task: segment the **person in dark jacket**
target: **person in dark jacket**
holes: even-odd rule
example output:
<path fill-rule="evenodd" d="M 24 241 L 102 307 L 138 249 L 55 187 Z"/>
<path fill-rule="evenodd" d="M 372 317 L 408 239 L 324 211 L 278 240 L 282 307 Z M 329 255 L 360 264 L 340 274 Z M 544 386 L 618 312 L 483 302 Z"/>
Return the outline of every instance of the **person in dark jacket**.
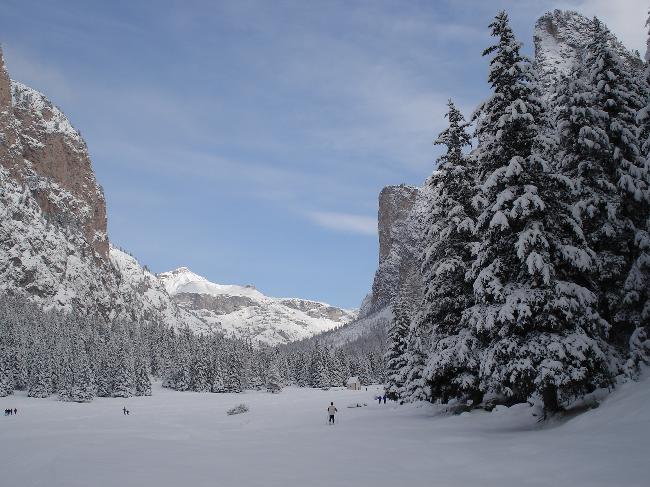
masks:
<path fill-rule="evenodd" d="M 329 423 L 334 424 L 335 422 L 335 413 L 337 412 L 337 408 L 334 405 L 332 401 L 331 403 L 327 410 L 328 410 L 329 418 L 328 425 Z"/>

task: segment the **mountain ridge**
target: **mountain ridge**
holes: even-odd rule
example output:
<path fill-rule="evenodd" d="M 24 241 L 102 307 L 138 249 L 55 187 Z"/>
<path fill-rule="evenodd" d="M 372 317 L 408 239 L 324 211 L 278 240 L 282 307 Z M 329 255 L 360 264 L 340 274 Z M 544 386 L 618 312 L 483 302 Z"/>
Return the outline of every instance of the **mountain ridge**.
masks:
<path fill-rule="evenodd" d="M 328 331 L 345 324 L 356 317 L 356 310 L 347 310 L 335 307 L 323 302 L 300 298 L 288 297 L 279 298 L 266 296 L 251 285 L 227 285 L 214 283 L 185 267 L 180 267 L 171 271 L 160 273 L 156 276 L 180 308 L 199 317 L 206 325 L 217 331 L 269 345 L 285 344 L 289 342 L 308 338 L 318 333 Z"/>

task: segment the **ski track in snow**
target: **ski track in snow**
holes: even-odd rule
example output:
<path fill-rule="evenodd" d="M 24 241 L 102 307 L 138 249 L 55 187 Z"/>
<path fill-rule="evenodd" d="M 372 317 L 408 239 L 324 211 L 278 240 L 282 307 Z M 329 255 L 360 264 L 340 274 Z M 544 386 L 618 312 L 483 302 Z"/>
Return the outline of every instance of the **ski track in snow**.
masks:
<path fill-rule="evenodd" d="M 491 413 L 480 411 L 454 416 L 443 414 L 440 407 L 380 405 L 372 399 L 378 388 L 361 391 L 286 388 L 282 393 L 250 392 L 239 394 L 180 393 L 154 386 L 154 397 L 96 399 L 90 404 L 63 403 L 53 399 L 41 400 L 18 395 L 0 399 L 0 405 L 19 408 L 18 416 L 0 417 L 0 485 L 15 487 L 46 485 L 50 487 L 209 486 L 416 486 L 532 486 L 647 487 L 647 453 L 650 449 L 650 422 L 646 407 L 650 400 L 650 379 L 626 385 L 612 394 L 601 406 L 561 424 L 539 426 L 526 405 L 499 408 Z M 326 408 L 332 400 L 340 411 L 336 426 L 328 426 Z M 226 410 L 242 402 L 250 405 L 250 413 L 227 417 Z M 366 401 L 367 407 L 348 409 L 346 405 Z M 124 405 L 132 414 L 122 415 Z"/>

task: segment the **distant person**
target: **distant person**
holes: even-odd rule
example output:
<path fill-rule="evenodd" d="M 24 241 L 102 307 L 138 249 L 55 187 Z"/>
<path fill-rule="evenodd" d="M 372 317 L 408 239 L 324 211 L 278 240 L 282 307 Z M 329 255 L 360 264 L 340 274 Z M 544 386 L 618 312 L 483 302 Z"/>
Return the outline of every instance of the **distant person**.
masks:
<path fill-rule="evenodd" d="M 329 419 L 328 424 L 334 424 L 335 422 L 335 413 L 337 412 L 337 408 L 334 405 L 332 401 L 331 403 L 327 410 L 329 415 Z"/>
<path fill-rule="evenodd" d="M 387 396 L 385 393 L 383 396 L 383 403 L 386 404 Z"/>
<path fill-rule="evenodd" d="M 129 415 L 130 413 L 131 412 L 127 409 L 126 411 L 126 415 Z"/>
<path fill-rule="evenodd" d="M 17 416 L 17 408 L 14 408 L 13 412 L 15 416 L 16 414 Z"/>
<path fill-rule="evenodd" d="M 379 404 L 381 405 L 382 397 L 380 394 L 378 397 L 377 395 L 378 403 Z"/>
<path fill-rule="evenodd" d="M 123 407 L 123 415 L 127 415 L 127 411 L 126 407 Z"/>

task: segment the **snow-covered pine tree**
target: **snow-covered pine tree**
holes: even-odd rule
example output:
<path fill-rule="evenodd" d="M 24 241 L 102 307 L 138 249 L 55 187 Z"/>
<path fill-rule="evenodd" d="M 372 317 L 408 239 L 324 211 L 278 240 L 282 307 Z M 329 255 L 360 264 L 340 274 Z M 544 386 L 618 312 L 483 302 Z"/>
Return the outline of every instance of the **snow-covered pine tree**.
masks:
<path fill-rule="evenodd" d="M 75 402 L 87 402 L 91 401 L 95 394 L 94 385 L 94 381 L 85 346 L 80 336 L 71 338 L 71 342 L 65 362 L 62 380 L 62 387 L 59 391 L 59 396 L 61 400 Z"/>
<path fill-rule="evenodd" d="M 151 380 L 148 362 L 145 350 L 141 346 L 136 349 L 135 365 L 134 363 L 135 371 L 135 379 L 134 392 L 136 396 L 149 396 L 152 394 L 151 385 Z"/>
<path fill-rule="evenodd" d="M 114 332 L 114 336 L 116 340 L 115 351 L 115 367 L 113 371 L 113 382 L 112 397 L 129 397 L 134 394 L 135 382 L 134 362 L 133 351 L 126 332 L 123 325 L 121 323 L 118 328 Z"/>
<path fill-rule="evenodd" d="M 16 390 L 22 390 L 27 389 L 29 372 L 28 363 L 30 360 L 27 339 L 18 329 L 14 329 L 14 333 L 12 351 L 12 376 L 14 380 L 14 384 L 13 388 Z"/>
<path fill-rule="evenodd" d="M 636 229 L 643 229 L 647 219 L 647 183 L 644 179 L 643 159 L 640 155 L 636 124 L 637 111 L 643 106 L 639 76 L 633 72 L 610 45 L 607 30 L 598 20 L 594 18 L 591 42 L 587 49 L 583 64 L 573 77 L 566 82 L 558 99 L 561 148 L 560 166 L 563 173 L 575 181 L 577 190 L 574 212 L 579 219 L 589 245 L 596 253 L 597 259 L 590 277 L 597 283 L 599 300 L 599 313 L 611 324 L 610 341 L 624 346 L 632 331 L 631 320 L 628 311 L 634 306 L 624 302 L 626 282 L 639 248 L 634 246 Z M 629 289 L 628 302 L 633 296 L 634 290 Z M 635 287 L 633 277 L 628 284 Z"/>
<path fill-rule="evenodd" d="M 182 391 L 190 390 L 191 386 L 191 376 L 192 348 L 193 335 L 189 328 L 185 327 L 179 332 L 174 341 L 175 346 L 171 354 L 169 366 L 168 364 L 163 382 L 163 386 L 171 388 L 175 390 Z"/>
<path fill-rule="evenodd" d="M 642 190 L 642 183 L 645 183 L 645 191 L 641 190 L 638 205 L 643 205 L 639 212 L 635 230 L 633 252 L 633 261 L 626 278 L 624 287 L 625 291 L 624 304 L 626 312 L 626 318 L 633 329 L 629 341 L 629 358 L 626 368 L 630 374 L 636 375 L 639 362 L 650 363 L 650 209 L 648 203 L 650 199 L 650 155 L 650 30 L 647 39 L 647 49 L 645 55 L 645 68 L 639 83 L 643 95 L 644 105 L 637 113 L 636 120 L 638 127 L 637 134 L 640 146 L 640 156 L 639 165 L 641 169 L 639 186 Z M 650 12 L 645 26 L 650 29 Z"/>
<path fill-rule="evenodd" d="M 210 390 L 214 393 L 221 393 L 226 392 L 224 381 L 224 374 L 223 359 L 222 355 L 223 351 L 223 343 L 216 336 L 211 338 L 210 343 L 210 347 L 212 351 L 211 358 L 211 363 L 209 379 L 210 379 Z"/>
<path fill-rule="evenodd" d="M 242 382 L 242 370 L 244 366 L 244 360 L 241 348 L 236 341 L 231 344 L 230 349 L 226 355 L 226 359 L 224 363 L 224 384 L 226 392 L 241 393 L 244 389 Z"/>
<path fill-rule="evenodd" d="M 338 386 L 343 386 L 350 377 L 350 372 L 349 359 L 344 350 L 339 348 L 334 353 L 335 360 L 335 364 L 337 368 L 337 376 L 339 380 Z"/>
<path fill-rule="evenodd" d="M 307 387 L 311 385 L 310 360 L 308 356 L 305 352 L 300 351 L 296 353 L 296 357 L 294 362 L 295 372 L 295 383 L 300 387 Z"/>
<path fill-rule="evenodd" d="M 573 216 L 569 205 L 571 181 L 553 171 L 554 140 L 547 136 L 550 130 L 542 101 L 536 94 L 529 62 L 522 56 L 505 12 L 501 12 L 490 26 L 499 43 L 484 50 L 484 55 L 495 54 L 490 64 L 489 80 L 494 93 L 482 107 L 477 123 L 478 148 L 476 152 L 482 204 L 475 231 L 481 238 L 471 272 L 476 303 L 464 313 L 462 326 L 473 333 L 480 344 L 480 390 L 490 396 L 501 397 L 510 402 L 522 402 L 535 393 L 542 397 L 546 408 L 552 410 L 560 408 L 576 397 L 610 383 L 611 377 L 607 365 L 607 346 L 603 339 L 608 326 L 595 310 L 596 296 L 588 287 L 583 276 L 593 266 L 593 253 L 586 244 L 578 222 Z"/>
<path fill-rule="evenodd" d="M 253 389 L 253 379 L 252 358 L 249 350 L 247 345 L 243 345 L 238 351 L 240 357 L 239 362 L 242 365 L 239 369 L 239 382 L 241 385 L 242 390 Z"/>
<path fill-rule="evenodd" d="M 13 394 L 14 390 L 13 387 L 14 381 L 13 381 L 11 364 L 9 356 L 10 352 L 7 346 L 0 345 L 0 397 L 4 397 Z"/>
<path fill-rule="evenodd" d="M 278 367 L 276 360 L 271 360 L 268 370 L 267 374 L 266 387 L 267 391 L 273 393 L 278 393 L 282 391 L 282 384 Z"/>
<path fill-rule="evenodd" d="M 406 365 L 401 373 L 404 378 L 404 384 L 401 394 L 401 400 L 405 402 L 431 401 L 431 390 L 424 376 L 427 356 L 427 351 L 430 345 L 430 330 L 426 330 L 422 327 L 418 326 L 419 320 L 411 319 L 407 339 L 405 358 Z"/>
<path fill-rule="evenodd" d="M 311 363 L 311 387 L 324 388 L 330 387 L 331 383 L 326 357 L 323 351 L 323 347 L 317 341 L 312 354 Z"/>
<path fill-rule="evenodd" d="M 208 392 L 212 388 L 209 380 L 210 364 L 210 359 L 207 346 L 204 342 L 204 337 L 199 337 L 198 347 L 193 357 L 191 372 L 191 383 L 190 390 L 198 392 Z"/>
<path fill-rule="evenodd" d="M 463 152 L 471 143 L 471 136 L 467 131 L 468 124 L 453 102 L 449 101 L 447 117 L 449 125 L 438 137 L 434 144 L 445 146 L 446 151 L 438 160 L 437 174 L 430 181 L 434 186 L 430 203 L 428 227 L 426 232 L 422 271 L 425 288 L 425 296 L 418 326 L 430 333 L 430 346 L 427 355 L 423 378 L 431 389 L 430 400 L 447 402 L 452 397 L 467 396 L 478 402 L 480 398 L 478 375 L 478 358 L 475 352 L 478 346 L 474 337 L 460 326 L 462 313 L 473 304 L 473 293 L 471 281 L 467 277 L 473 258 L 475 208 L 471 205 L 475 187 L 475 177 L 472 158 Z"/>
<path fill-rule="evenodd" d="M 349 372 L 344 353 L 340 350 L 330 350 L 329 352 L 330 358 L 330 372 L 331 385 L 334 387 L 338 387 L 343 386 L 349 377 Z"/>
<path fill-rule="evenodd" d="M 387 373 L 387 379 L 386 388 L 387 396 L 392 400 L 397 400 L 402 396 L 405 380 L 404 376 L 407 364 L 407 338 L 411 322 L 406 309 L 406 305 L 402 296 L 398 294 L 398 298 L 393 306 L 393 316 L 388 334 L 388 340 L 387 351 L 384 357 L 386 363 Z"/>
<path fill-rule="evenodd" d="M 113 390 L 113 374 L 115 367 L 114 357 L 109 348 L 109 344 L 105 342 L 101 342 L 104 346 L 98 353 L 99 362 L 96 368 L 97 371 L 96 376 L 96 392 L 98 397 L 110 397 Z"/>
<path fill-rule="evenodd" d="M 368 358 L 363 355 L 356 357 L 353 375 L 357 376 L 360 380 L 361 384 L 368 385 L 373 383 L 371 374 L 370 365 L 367 359 Z"/>
<path fill-rule="evenodd" d="M 53 392 L 50 354 L 46 345 L 41 340 L 35 345 L 35 349 L 28 379 L 28 397 L 44 398 L 50 396 Z"/>

